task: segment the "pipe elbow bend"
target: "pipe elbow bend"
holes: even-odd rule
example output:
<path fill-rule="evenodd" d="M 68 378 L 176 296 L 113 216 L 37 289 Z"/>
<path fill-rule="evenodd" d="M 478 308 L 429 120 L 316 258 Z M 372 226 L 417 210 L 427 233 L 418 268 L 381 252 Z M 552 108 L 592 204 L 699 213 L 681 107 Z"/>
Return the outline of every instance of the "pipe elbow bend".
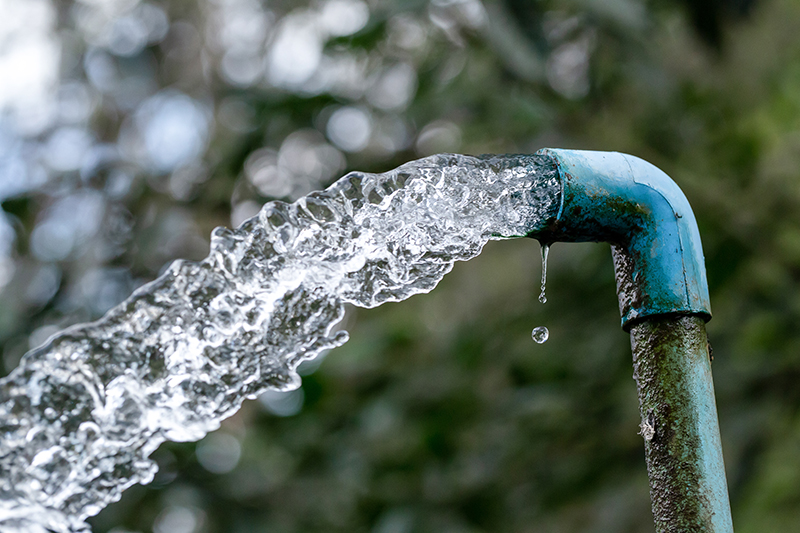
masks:
<path fill-rule="evenodd" d="M 539 230 L 529 235 L 543 242 L 610 242 L 613 252 L 622 325 L 627 331 L 633 323 L 648 317 L 669 314 L 687 314 L 700 315 L 706 320 L 711 318 L 710 304 L 702 246 L 695 218 L 687 199 L 675 182 L 655 166 L 639 158 L 622 153 L 544 149 L 537 153 L 551 157 L 555 160 L 563 187 L 563 192 L 558 215 Z"/>

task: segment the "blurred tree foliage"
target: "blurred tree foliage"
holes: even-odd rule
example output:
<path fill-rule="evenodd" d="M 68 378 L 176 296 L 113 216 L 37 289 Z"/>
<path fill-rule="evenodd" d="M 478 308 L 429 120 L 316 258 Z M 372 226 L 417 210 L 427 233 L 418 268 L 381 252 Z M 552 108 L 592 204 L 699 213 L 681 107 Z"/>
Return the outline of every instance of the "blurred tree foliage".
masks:
<path fill-rule="evenodd" d="M 268 199 L 293 199 L 353 169 L 379 172 L 432 152 L 532 152 L 544 146 L 626 151 L 656 163 L 681 185 L 694 207 L 703 236 L 715 317 L 709 324 L 724 450 L 737 532 L 800 530 L 800 158 L 800 4 L 792 0 L 679 2 L 626 0 L 443 0 L 207 1 L 31 0 L 44 16 L 42 42 L 59 50 L 56 82 L 39 109 L 5 107 L 0 129 L 0 334 L 5 372 L 13 369 L 23 352 L 69 324 L 95 319 L 177 257 L 204 257 L 211 228 L 240 223 Z M 253 401 L 199 444 L 165 444 L 155 454 L 161 470 L 153 484 L 132 489 L 93 520 L 94 531 L 175 533 L 214 532 L 641 532 L 653 528 L 627 334 L 619 329 L 610 255 L 605 245 L 555 245 L 550 255 L 547 305 L 538 304 L 539 248 L 534 242 L 492 242 L 477 260 L 458 265 L 434 292 L 374 310 L 348 313 L 351 342 L 307 367 L 300 391 Z M 551 340 L 541 346 L 530 341 L 530 329 L 548 325 Z"/>

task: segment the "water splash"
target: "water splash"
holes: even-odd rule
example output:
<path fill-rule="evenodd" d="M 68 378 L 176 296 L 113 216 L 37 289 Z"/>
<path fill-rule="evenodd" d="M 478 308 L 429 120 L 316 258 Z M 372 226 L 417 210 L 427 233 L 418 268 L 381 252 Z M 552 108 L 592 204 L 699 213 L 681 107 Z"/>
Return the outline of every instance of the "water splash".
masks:
<path fill-rule="evenodd" d="M 538 326 L 540 327 L 535 327 L 532 331 L 531 336 L 534 341 L 539 344 L 543 344 L 548 340 L 549 336 L 549 332 L 548 328 L 543 326 Z"/>
<path fill-rule="evenodd" d="M 299 387 L 298 364 L 348 340 L 346 331 L 334 331 L 347 302 L 366 308 L 431 290 L 456 262 L 476 256 L 489 239 L 525 235 L 555 216 L 561 192 L 553 160 L 544 156 L 473 157 L 441 154 L 410 163 L 382 175 L 350 173 L 323 192 L 312 193 L 294 203 L 272 202 L 234 231 L 218 227 L 212 234 L 210 255 L 201 262 L 176 261 L 161 277 L 141 288 L 97 322 L 71 327 L 25 355 L 19 367 L 0 383 L 0 529 L 5 532 L 86 531 L 85 518 L 95 514 L 132 484 L 151 482 L 157 467 L 148 457 L 164 440 L 189 441 L 200 439 L 238 409 L 243 401 L 268 389 L 287 390 Z"/>

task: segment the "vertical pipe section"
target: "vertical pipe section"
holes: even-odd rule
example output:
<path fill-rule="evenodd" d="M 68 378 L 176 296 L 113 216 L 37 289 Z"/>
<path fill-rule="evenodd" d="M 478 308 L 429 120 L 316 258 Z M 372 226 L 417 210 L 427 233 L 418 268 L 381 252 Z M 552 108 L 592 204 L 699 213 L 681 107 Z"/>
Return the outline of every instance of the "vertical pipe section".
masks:
<path fill-rule="evenodd" d="M 699 532 L 708 533 L 732 533 L 733 529 L 722 455 L 707 339 L 704 320 L 697 316 L 658 316 L 633 324 L 630 329 L 635 379 L 637 384 L 642 422 L 640 432 L 644 439 L 653 514 L 657 533 Z"/>

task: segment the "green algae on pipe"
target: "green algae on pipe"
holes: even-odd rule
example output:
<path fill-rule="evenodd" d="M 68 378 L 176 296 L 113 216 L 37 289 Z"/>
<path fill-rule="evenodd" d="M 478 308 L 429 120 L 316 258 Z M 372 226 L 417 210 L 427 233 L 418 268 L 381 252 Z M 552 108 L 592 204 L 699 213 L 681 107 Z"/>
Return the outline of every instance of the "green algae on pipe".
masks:
<path fill-rule="evenodd" d="M 644 440 L 653 514 L 656 533 L 732 533 L 733 529 L 719 431 L 705 324 L 698 316 L 665 316 L 650 318 L 633 325 L 630 329 L 634 368 L 634 378 L 637 383 L 642 420 L 640 432 Z"/>

